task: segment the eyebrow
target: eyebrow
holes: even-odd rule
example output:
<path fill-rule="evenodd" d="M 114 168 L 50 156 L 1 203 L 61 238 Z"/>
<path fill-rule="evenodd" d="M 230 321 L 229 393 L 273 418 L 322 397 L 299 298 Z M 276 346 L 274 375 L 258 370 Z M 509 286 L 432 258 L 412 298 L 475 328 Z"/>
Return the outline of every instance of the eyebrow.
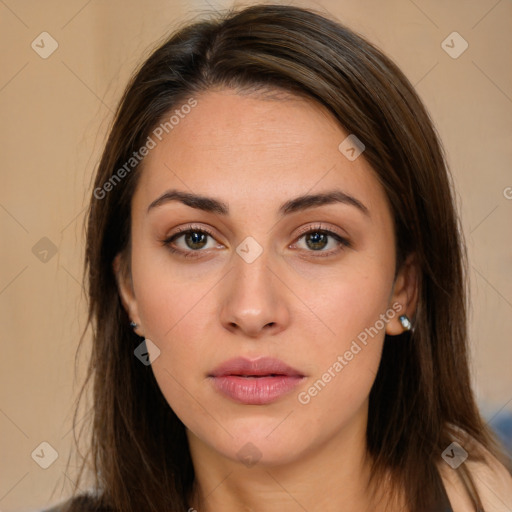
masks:
<path fill-rule="evenodd" d="M 354 197 L 340 190 L 335 190 L 317 194 L 309 194 L 297 197 L 286 202 L 281 205 L 278 211 L 279 215 L 282 216 L 311 208 L 330 204 L 339 203 L 349 205 L 355 207 L 366 216 L 370 217 L 369 210 L 364 204 Z M 172 189 L 167 191 L 161 196 L 154 200 L 148 207 L 147 212 L 152 209 L 173 201 L 178 201 L 189 207 L 225 216 L 229 215 L 229 206 L 225 203 L 216 199 Z"/>

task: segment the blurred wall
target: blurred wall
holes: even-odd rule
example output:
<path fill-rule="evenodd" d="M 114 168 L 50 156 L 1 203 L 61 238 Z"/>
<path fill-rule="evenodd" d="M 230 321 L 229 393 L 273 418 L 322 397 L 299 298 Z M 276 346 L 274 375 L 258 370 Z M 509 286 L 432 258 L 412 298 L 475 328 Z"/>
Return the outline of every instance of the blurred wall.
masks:
<path fill-rule="evenodd" d="M 75 365 L 75 352 L 84 323 L 85 303 L 82 286 L 83 221 L 91 178 L 114 109 L 130 73 L 152 46 L 181 21 L 210 8 L 230 6 L 230 2 L 169 1 L 74 0 L 70 1 L 2 0 L 0 6 L 2 53 L 0 96 L 2 155 L 0 198 L 1 255 L 0 278 L 0 306 L 2 341 L 0 406 L 0 511 L 29 510 L 55 502 L 70 494 L 72 474 L 64 473 L 72 445 L 71 421 L 74 403 L 84 372 L 88 345 Z M 469 251 L 472 289 L 471 335 L 474 377 L 480 403 L 490 416 L 500 409 L 512 409 L 512 344 L 509 339 L 512 328 L 512 171 L 512 69 L 509 62 L 512 48 L 512 4 L 507 0 L 430 0 L 322 0 L 294 2 L 331 13 L 378 45 L 398 63 L 426 103 L 444 143 L 454 177 Z"/>

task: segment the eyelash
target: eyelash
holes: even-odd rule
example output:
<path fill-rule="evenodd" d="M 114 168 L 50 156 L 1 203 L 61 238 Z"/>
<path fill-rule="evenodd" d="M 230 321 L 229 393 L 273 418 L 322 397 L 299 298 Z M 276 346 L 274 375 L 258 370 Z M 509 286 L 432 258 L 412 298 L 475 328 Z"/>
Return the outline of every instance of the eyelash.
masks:
<path fill-rule="evenodd" d="M 159 241 L 162 245 L 167 247 L 170 252 L 185 258 L 196 258 L 201 257 L 196 253 L 205 252 L 201 250 L 193 250 L 183 251 L 172 246 L 172 242 L 184 235 L 191 233 L 199 233 L 206 234 L 212 238 L 215 239 L 214 233 L 203 227 L 196 227 L 192 225 L 180 229 L 175 233 L 169 237 Z M 351 243 L 346 239 L 334 232 L 327 229 L 323 229 L 321 225 L 317 225 L 308 228 L 300 233 L 295 243 L 305 236 L 311 233 L 315 233 L 324 234 L 329 236 L 336 240 L 341 247 L 351 247 Z M 317 253 L 315 257 L 327 257 L 337 253 L 341 249 L 337 249 L 329 251 L 307 251 L 305 252 Z"/>

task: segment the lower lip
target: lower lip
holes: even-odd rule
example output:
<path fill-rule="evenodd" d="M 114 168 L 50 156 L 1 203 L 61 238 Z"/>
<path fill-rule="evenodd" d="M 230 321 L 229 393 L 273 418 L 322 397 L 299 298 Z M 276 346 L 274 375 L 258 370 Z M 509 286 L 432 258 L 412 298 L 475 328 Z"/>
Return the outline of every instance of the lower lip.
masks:
<path fill-rule="evenodd" d="M 212 382 L 217 391 L 237 402 L 248 405 L 261 405 L 268 404 L 277 400 L 288 393 L 297 386 L 299 382 L 304 378 L 300 376 L 289 376 L 285 375 L 257 377 L 245 377 L 230 375 L 224 376 L 212 377 Z"/>

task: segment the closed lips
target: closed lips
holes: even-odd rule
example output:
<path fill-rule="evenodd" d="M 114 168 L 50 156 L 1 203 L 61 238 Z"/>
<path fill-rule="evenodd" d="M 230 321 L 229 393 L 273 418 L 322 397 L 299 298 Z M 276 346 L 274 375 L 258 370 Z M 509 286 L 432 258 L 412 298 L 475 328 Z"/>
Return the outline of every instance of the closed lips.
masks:
<path fill-rule="evenodd" d="M 226 361 L 216 368 L 209 376 L 214 377 L 230 376 L 251 377 L 255 378 L 264 376 L 268 377 L 289 376 L 303 377 L 304 375 L 297 370 L 287 365 L 283 362 L 277 359 L 265 357 L 253 360 L 241 357 Z"/>

